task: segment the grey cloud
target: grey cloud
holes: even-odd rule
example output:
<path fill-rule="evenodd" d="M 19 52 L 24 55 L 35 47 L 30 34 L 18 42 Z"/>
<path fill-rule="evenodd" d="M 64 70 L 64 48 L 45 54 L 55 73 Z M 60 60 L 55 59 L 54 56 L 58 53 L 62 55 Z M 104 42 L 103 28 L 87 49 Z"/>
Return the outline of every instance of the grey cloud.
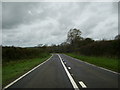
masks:
<path fill-rule="evenodd" d="M 77 3 L 70 3 L 72 2 L 66 3 L 60 3 L 50 2 L 46 3 L 42 2 L 38 3 L 24 3 L 26 2 L 21 3 L 17 2 L 19 3 L 3 3 L 3 45 L 7 45 L 24 46 L 34 46 L 41 43 L 44 44 L 57 44 L 61 43 L 65 41 L 67 37 L 67 33 L 69 29 L 74 27 L 79 28 L 82 32 L 82 36 L 85 37 L 89 37 L 95 39 L 102 39 L 102 38 L 106 39 L 110 39 L 117 35 L 117 21 L 118 17 L 117 16 L 118 12 L 117 12 L 116 8 L 118 8 L 117 3 L 109 3 L 111 2 L 105 3 L 85 3 L 81 2 Z M 112 32 L 111 34 L 108 32 Z"/>
<path fill-rule="evenodd" d="M 26 23 L 30 23 L 29 22 L 31 19 L 32 17 L 33 19 L 32 15 L 29 15 L 28 11 L 34 9 L 35 5 L 37 8 L 37 3 L 31 3 L 21 2 L 17 3 L 19 2 L 13 2 L 15 3 L 10 2 L 6 3 L 8 2 L 3 2 L 2 5 L 2 19 L 3 17 L 2 24 L 3 26 L 2 27 L 3 29 L 18 28 L 16 27 L 20 24 Z"/>

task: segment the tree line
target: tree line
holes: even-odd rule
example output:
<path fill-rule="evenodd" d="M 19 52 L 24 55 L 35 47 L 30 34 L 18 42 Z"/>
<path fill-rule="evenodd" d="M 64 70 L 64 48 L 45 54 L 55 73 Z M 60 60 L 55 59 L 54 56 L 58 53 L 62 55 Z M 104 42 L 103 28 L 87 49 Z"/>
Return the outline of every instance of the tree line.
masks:
<path fill-rule="evenodd" d="M 67 35 L 67 39 L 66 42 L 64 42 L 59 45 L 55 45 L 48 47 L 52 49 L 51 50 L 50 52 L 65 53 L 74 53 L 83 55 L 92 56 L 99 56 L 114 57 L 118 57 L 120 53 L 119 52 L 120 39 L 120 35 L 117 35 L 114 40 L 102 40 L 96 41 L 91 38 L 85 38 L 81 37 L 82 32 L 78 29 L 74 28 L 75 29 L 70 29 L 70 30 Z"/>
<path fill-rule="evenodd" d="M 6 62 L 8 62 L 12 60 L 12 61 L 17 60 L 27 59 L 38 58 L 47 57 L 45 56 L 49 55 L 49 52 L 45 49 L 47 48 L 42 47 L 41 49 L 41 47 L 37 47 L 25 48 L 10 46 L 5 46 L 3 47 L 2 48 L 2 59 L 3 63 Z"/>
<path fill-rule="evenodd" d="M 96 41 L 91 38 L 85 38 L 81 37 L 82 32 L 78 29 L 74 28 L 75 29 L 70 29 L 67 35 L 67 38 L 65 42 L 64 42 L 59 45 L 53 45 L 49 46 L 40 44 L 37 46 L 29 48 L 16 47 L 12 46 L 2 46 L 2 56 L 3 62 L 7 62 L 12 60 L 16 60 L 27 59 L 38 57 L 47 57 L 45 56 L 51 53 L 73 53 L 81 55 L 94 56 L 99 56 L 114 57 L 118 57 L 120 53 L 119 52 L 120 39 L 120 35 L 117 35 L 114 40 L 102 40 Z"/>

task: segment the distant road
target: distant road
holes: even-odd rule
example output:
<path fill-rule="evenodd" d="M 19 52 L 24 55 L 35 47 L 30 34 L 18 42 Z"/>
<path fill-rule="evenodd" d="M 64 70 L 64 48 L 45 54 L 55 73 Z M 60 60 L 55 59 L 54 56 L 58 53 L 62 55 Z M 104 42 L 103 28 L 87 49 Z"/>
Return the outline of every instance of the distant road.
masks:
<path fill-rule="evenodd" d="M 63 54 L 54 54 L 50 59 L 43 64 L 38 67 L 31 72 L 20 79 L 16 81 L 11 83 L 11 84 L 6 87 L 9 88 L 72 88 L 78 90 L 81 88 L 118 88 L 118 74 L 102 69 L 96 67 L 91 65 L 84 62 L 71 57 Z"/>

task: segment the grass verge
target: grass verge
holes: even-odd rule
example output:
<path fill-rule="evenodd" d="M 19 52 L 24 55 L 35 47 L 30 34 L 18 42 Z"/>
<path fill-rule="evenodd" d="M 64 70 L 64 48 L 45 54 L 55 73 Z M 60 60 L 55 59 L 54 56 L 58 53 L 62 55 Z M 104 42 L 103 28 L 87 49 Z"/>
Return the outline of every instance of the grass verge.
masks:
<path fill-rule="evenodd" d="M 48 59 L 51 55 L 48 55 L 48 56 L 40 58 L 28 59 L 21 60 L 17 61 L 13 61 L 9 62 L 4 65 L 3 64 L 2 71 L 2 85 L 3 87 L 9 83 L 14 80 L 28 71 L 34 67 Z"/>
<path fill-rule="evenodd" d="M 116 72 L 120 72 L 119 70 L 120 66 L 118 64 L 118 59 L 114 58 L 101 57 L 89 56 L 78 55 L 71 53 L 67 53 L 66 55 L 76 58 L 89 63 L 102 67 L 108 69 L 112 70 Z"/>

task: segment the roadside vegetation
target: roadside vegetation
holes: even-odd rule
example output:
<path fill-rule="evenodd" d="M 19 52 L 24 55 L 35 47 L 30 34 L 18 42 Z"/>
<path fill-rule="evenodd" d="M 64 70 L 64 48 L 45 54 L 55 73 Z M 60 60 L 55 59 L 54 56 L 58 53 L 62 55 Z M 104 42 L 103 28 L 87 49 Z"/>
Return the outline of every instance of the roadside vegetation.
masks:
<path fill-rule="evenodd" d="M 86 62 L 99 66 L 104 68 L 109 69 L 113 71 L 118 72 L 118 68 L 120 68 L 120 66 L 118 64 L 118 58 L 114 58 L 102 57 L 98 56 L 100 57 L 94 56 L 90 56 L 80 55 L 72 53 L 66 53 L 66 55 L 73 57 Z"/>
<path fill-rule="evenodd" d="M 75 29 L 70 29 L 70 30 L 67 35 L 67 40 L 59 45 L 54 45 L 48 48 L 51 48 L 51 52 L 62 53 L 68 53 L 70 54 L 67 54 L 71 56 L 85 61 L 102 67 L 113 70 L 113 71 L 120 72 L 120 60 L 119 62 L 120 58 L 120 50 L 119 52 L 120 46 L 119 48 L 120 44 L 120 35 L 117 35 L 114 40 L 93 40 L 92 38 L 88 38 L 87 36 L 87 38 L 81 37 L 82 32 L 78 29 L 74 28 Z"/>
<path fill-rule="evenodd" d="M 51 56 L 50 53 L 47 53 L 44 47 L 44 51 L 43 48 L 27 48 L 11 47 L 4 47 L 3 50 L 3 57 L 4 55 L 2 62 L 3 60 L 2 71 L 2 85 L 4 86 L 6 85 L 17 78 L 25 73 L 34 67 L 48 59 Z"/>
<path fill-rule="evenodd" d="M 18 61 L 24 59 L 30 59 L 40 57 L 41 58 L 45 56 L 45 55 L 50 53 L 47 52 L 47 50 L 45 46 L 43 47 L 35 47 L 27 48 L 17 47 L 11 46 L 9 47 L 5 46 L 7 47 L 2 47 L 2 61 L 4 65 L 6 62 L 13 61 Z"/>
<path fill-rule="evenodd" d="M 69 53 L 73 53 L 77 54 L 76 53 L 88 56 L 103 56 L 112 58 L 113 57 L 119 58 L 120 52 L 119 53 L 120 46 L 119 48 L 120 44 L 120 39 L 108 40 L 96 40 L 96 41 L 91 38 L 85 38 L 81 37 L 81 33 L 80 30 L 76 29 L 71 29 L 68 33 L 66 42 L 64 42 L 59 45 L 54 45 L 49 48 L 51 48 L 51 52 Z"/>
<path fill-rule="evenodd" d="M 35 66 L 46 60 L 46 59 L 50 57 L 50 53 L 67 53 L 67 55 L 69 55 L 75 58 L 97 65 L 105 68 L 110 69 L 114 71 L 119 72 L 120 68 L 119 64 L 120 54 L 119 50 L 120 48 L 120 35 L 117 35 L 114 40 L 93 40 L 92 38 L 86 37 L 88 38 L 81 37 L 82 32 L 78 29 L 74 28 L 75 29 L 70 29 L 67 35 L 67 37 L 66 41 L 58 45 L 53 45 L 49 46 L 41 44 L 38 45 L 33 47 L 29 47 L 23 48 L 24 47 L 6 46 L 2 46 L 2 65 L 3 67 L 2 72 L 3 78 L 2 76 L 3 81 L 2 81 L 4 86 L 5 85 L 12 81 Z"/>

